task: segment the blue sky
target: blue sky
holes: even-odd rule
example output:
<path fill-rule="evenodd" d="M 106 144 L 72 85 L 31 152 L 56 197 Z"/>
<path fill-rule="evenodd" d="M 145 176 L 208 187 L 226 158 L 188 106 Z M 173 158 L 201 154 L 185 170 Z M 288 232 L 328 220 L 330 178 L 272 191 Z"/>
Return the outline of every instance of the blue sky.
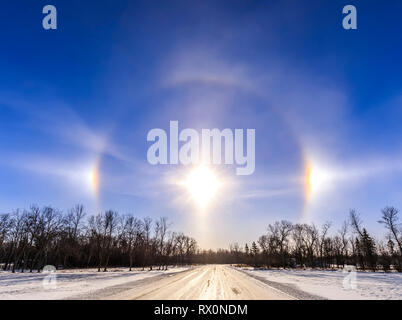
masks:
<path fill-rule="evenodd" d="M 0 18 L 0 207 L 3 212 L 26 207 L 33 203 L 66 209 L 77 203 L 83 203 L 90 214 L 109 208 L 151 217 L 166 216 L 173 220 L 175 229 L 183 229 L 198 239 L 202 246 L 224 246 L 233 241 L 249 241 L 264 233 L 268 223 L 278 219 L 297 221 L 334 222 L 334 231 L 347 216 L 349 208 L 356 208 L 371 232 L 380 236 L 383 232 L 377 222 L 382 206 L 393 205 L 402 209 L 402 126 L 402 63 L 400 58 L 402 51 L 402 4 L 398 1 L 263 1 L 259 0 L 227 1 L 16 1 L 1 4 Z M 150 166 L 147 161 L 147 132 L 153 128 L 168 129 L 170 120 L 179 120 L 179 128 L 256 128 L 256 172 L 248 177 L 235 176 L 233 168 L 221 166 L 214 169 L 228 181 L 209 211 L 201 217 L 192 203 L 185 200 L 185 192 L 168 183 L 182 176 L 186 169 L 179 166 Z M 50 3 L 58 9 L 58 31 L 42 30 L 42 7 Z M 308 164 L 317 169 L 323 181 L 311 197 L 306 201 L 305 171 Z M 347 3 L 357 6 L 358 30 L 347 31 L 342 28 L 342 9 Z M 95 193 L 87 179 L 93 169 L 99 173 L 99 187 Z"/>

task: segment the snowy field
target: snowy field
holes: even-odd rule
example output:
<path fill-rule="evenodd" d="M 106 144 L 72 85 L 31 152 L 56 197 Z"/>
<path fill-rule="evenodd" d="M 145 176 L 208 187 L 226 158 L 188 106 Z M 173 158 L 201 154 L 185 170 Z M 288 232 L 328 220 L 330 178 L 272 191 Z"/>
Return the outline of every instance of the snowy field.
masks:
<path fill-rule="evenodd" d="M 344 300 L 355 299 L 395 299 L 402 300 L 402 273 L 357 272 L 356 277 L 356 289 L 346 288 L 342 285 L 346 274 L 340 271 L 298 270 L 253 270 L 250 268 L 243 268 L 242 270 L 253 276 L 260 277 L 268 281 L 278 283 L 301 290 L 310 294 L 320 296 L 327 299 L 340 299 Z"/>
<path fill-rule="evenodd" d="M 138 297 L 145 299 L 217 299 L 221 298 L 230 299 L 282 299 L 284 294 L 297 299 L 402 299 L 402 273 L 388 273 L 358 272 L 356 276 L 356 289 L 344 289 L 344 281 L 346 274 L 340 271 L 300 270 L 255 270 L 251 268 L 237 268 L 226 266 L 207 265 L 209 266 L 171 268 L 167 271 L 144 271 L 137 269 L 130 272 L 126 269 L 120 268 L 113 268 L 106 272 L 99 272 L 95 269 L 63 270 L 58 271 L 54 274 L 38 273 L 20 273 L 0 272 L 0 300 L 13 299 L 100 299 L 107 298 L 130 299 Z"/>
<path fill-rule="evenodd" d="M 39 273 L 20 273 L 0 272 L 0 300 L 30 300 L 67 299 L 86 294 L 89 295 L 93 292 L 131 282 L 138 281 L 153 277 L 164 275 L 171 275 L 189 269 L 185 267 L 175 267 L 165 271 L 141 271 L 141 269 L 134 270 L 130 272 L 126 269 L 111 268 L 108 272 L 97 272 L 97 269 L 62 270 L 56 272 L 56 278 L 51 274 Z M 52 281 L 56 279 L 56 282 Z"/>

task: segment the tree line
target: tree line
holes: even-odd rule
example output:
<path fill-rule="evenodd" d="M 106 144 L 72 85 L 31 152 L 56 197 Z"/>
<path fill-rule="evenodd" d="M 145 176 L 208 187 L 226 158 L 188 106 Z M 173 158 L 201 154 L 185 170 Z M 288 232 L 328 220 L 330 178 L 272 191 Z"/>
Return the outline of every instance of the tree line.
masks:
<path fill-rule="evenodd" d="M 203 250 L 198 247 L 196 240 L 180 232 L 173 232 L 169 221 L 164 217 L 154 220 L 147 218 L 140 219 L 130 214 L 122 215 L 115 211 L 109 210 L 89 217 L 81 204 L 64 213 L 52 207 L 40 207 L 34 205 L 28 210 L 17 210 L 10 214 L 0 214 L 0 265 L 3 270 L 20 271 L 39 271 L 46 265 L 53 265 L 57 268 L 84 268 L 95 267 L 100 271 L 107 271 L 108 267 L 128 267 L 130 271 L 135 267 L 164 270 L 170 265 L 205 264 L 210 263 L 250 265 L 255 267 L 278 268 L 340 268 L 346 265 L 354 265 L 361 270 L 393 270 L 402 271 L 402 229 L 399 223 L 399 211 L 393 207 L 383 208 L 380 222 L 388 232 L 385 239 L 375 239 L 364 226 L 359 214 L 354 210 L 350 210 L 349 219 L 343 223 L 339 230 L 331 232 L 332 225 L 328 222 L 319 227 L 314 224 L 296 223 L 284 220 L 269 224 L 266 233 L 253 242 L 242 247 L 237 243 L 230 244 L 229 249 Z"/>
<path fill-rule="evenodd" d="M 170 224 L 167 219 L 163 217 L 154 221 L 150 218 L 139 219 L 130 214 L 123 215 L 111 210 L 87 217 L 83 205 L 78 205 L 64 214 L 60 211 L 51 207 L 40 208 L 34 205 L 28 210 L 17 210 L 10 214 L 0 214 L 0 263 L 3 270 L 20 271 L 39 271 L 46 265 L 53 265 L 57 268 L 82 268 L 97 267 L 98 271 L 107 271 L 108 266 L 128 266 L 130 271 L 134 267 L 167 269 L 168 265 L 180 265 L 192 263 L 192 257 L 197 251 L 197 242 L 184 234 L 170 231 Z"/>
<path fill-rule="evenodd" d="M 349 219 L 343 223 L 339 230 L 330 234 L 331 223 L 327 222 L 319 228 L 314 224 L 291 223 L 285 220 L 279 221 L 269 225 L 266 234 L 260 236 L 258 240 L 246 245 L 242 248 L 237 243 L 231 244 L 229 250 L 220 251 L 220 260 L 213 251 L 207 254 L 211 261 L 218 260 L 222 263 L 245 264 L 257 267 L 280 268 L 298 268 L 302 267 L 315 268 L 341 268 L 347 265 L 353 265 L 362 270 L 380 270 L 387 271 L 394 270 L 402 272 L 402 229 L 399 223 L 398 210 L 393 207 L 386 207 L 381 212 L 381 218 L 378 222 L 386 227 L 388 233 L 385 239 L 376 240 L 365 228 L 359 214 L 354 210 L 350 210 Z"/>

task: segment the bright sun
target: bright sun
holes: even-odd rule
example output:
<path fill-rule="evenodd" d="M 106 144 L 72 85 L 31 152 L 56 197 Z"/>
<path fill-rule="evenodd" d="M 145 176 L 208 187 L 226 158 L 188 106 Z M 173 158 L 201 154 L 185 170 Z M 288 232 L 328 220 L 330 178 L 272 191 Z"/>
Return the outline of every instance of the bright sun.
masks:
<path fill-rule="evenodd" d="M 217 178 L 213 171 L 207 167 L 202 165 L 192 170 L 185 181 L 185 185 L 192 197 L 201 208 L 205 208 L 211 201 L 217 192 L 220 187 L 220 183 Z"/>

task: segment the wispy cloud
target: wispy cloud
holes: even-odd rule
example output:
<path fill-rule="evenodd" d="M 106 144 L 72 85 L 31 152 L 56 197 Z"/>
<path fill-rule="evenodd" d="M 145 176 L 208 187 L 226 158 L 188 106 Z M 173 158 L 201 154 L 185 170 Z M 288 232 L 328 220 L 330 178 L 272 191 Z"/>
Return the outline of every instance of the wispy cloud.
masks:
<path fill-rule="evenodd" d="M 125 154 L 117 145 L 110 141 L 109 135 L 91 128 L 73 109 L 66 104 L 59 101 L 47 102 L 45 107 L 41 102 L 36 102 L 15 98 L 4 98 L 4 94 L 0 104 L 4 108 L 10 108 L 26 116 L 27 120 L 26 125 L 30 128 L 42 132 L 59 139 L 60 143 L 79 147 L 88 152 L 92 152 L 98 154 L 106 154 L 121 160 L 129 161 L 130 157 Z"/>

